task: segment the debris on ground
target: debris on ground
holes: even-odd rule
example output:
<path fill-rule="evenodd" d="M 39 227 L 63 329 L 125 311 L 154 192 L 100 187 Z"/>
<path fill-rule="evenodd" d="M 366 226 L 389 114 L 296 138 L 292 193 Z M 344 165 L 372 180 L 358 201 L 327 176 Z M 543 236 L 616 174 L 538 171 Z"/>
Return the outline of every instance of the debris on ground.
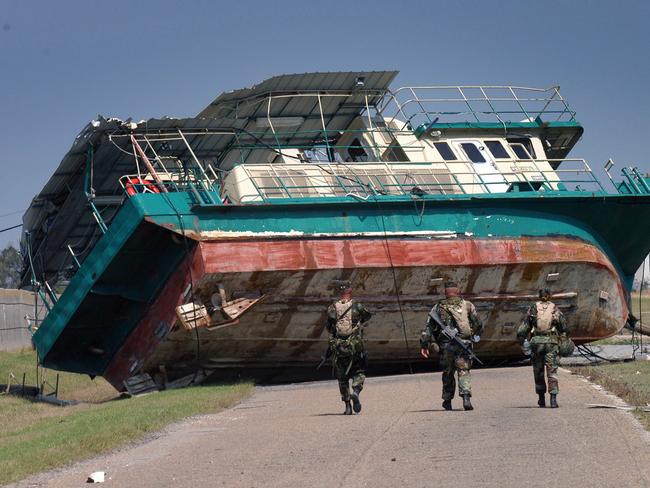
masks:
<path fill-rule="evenodd" d="M 101 471 L 97 471 L 92 473 L 88 476 L 86 483 L 103 483 L 105 480 L 105 472 Z"/>

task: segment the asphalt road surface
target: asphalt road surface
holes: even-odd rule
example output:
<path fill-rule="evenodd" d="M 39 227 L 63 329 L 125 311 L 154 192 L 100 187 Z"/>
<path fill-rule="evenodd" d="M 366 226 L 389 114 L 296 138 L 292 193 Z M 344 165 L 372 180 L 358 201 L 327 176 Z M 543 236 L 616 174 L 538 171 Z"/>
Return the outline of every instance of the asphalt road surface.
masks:
<path fill-rule="evenodd" d="M 75 487 L 84 485 L 88 473 L 105 470 L 107 479 L 103 486 L 136 487 L 392 487 L 639 487 L 650 486 L 649 437 L 630 413 L 619 410 L 588 408 L 587 403 L 615 404 L 617 400 L 564 370 L 560 374 L 559 409 L 537 409 L 530 367 L 477 370 L 473 374 L 475 411 L 462 412 L 460 400 L 454 399 L 454 412 L 441 410 L 441 373 L 368 379 L 362 396 L 363 410 L 360 415 L 344 416 L 335 381 L 259 388 L 250 399 L 227 411 L 182 422 L 141 444 L 23 481 L 19 486 Z"/>

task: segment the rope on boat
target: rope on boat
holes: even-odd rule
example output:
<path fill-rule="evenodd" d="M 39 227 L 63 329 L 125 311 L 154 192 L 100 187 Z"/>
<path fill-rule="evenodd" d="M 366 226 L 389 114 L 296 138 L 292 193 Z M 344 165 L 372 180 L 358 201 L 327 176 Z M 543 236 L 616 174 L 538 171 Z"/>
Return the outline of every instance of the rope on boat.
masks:
<path fill-rule="evenodd" d="M 173 203 L 167 192 L 163 192 L 161 193 L 176 215 L 178 220 L 183 239 L 185 256 L 186 256 L 189 279 L 189 287 L 190 299 L 194 299 L 192 264 L 191 254 L 189 250 L 188 239 L 185 231 L 185 227 L 183 222 L 182 215 Z M 201 363 L 201 358 L 200 339 L 198 327 L 194 327 L 196 339 L 196 365 L 192 382 L 194 382 L 198 375 Z"/>
<path fill-rule="evenodd" d="M 385 222 L 381 207 L 380 201 L 377 197 L 377 191 L 371 183 L 364 184 L 352 167 L 341 162 L 334 163 L 344 167 L 357 178 L 355 179 L 343 175 L 337 174 L 332 172 L 327 168 L 317 163 L 311 162 L 314 165 L 326 173 L 337 178 L 348 180 L 363 187 L 367 195 L 365 198 L 359 196 L 352 193 L 348 193 L 349 196 L 357 197 L 365 201 L 372 195 L 377 205 L 382 224 L 385 244 L 393 278 L 394 289 L 400 315 L 406 351 L 408 359 L 409 371 L 413 375 L 413 370 L 407 333 L 403 309 L 400 297 L 395 268 L 390 250 Z M 302 159 L 291 155 L 286 155 L 260 140 L 258 137 L 244 129 L 237 129 L 248 134 L 271 150 L 284 157 L 288 156 L 290 158 L 298 160 L 302 162 Z M 420 219 L 424 211 L 424 203 L 420 215 Z M 418 208 L 416 204 L 416 214 Z"/>
<path fill-rule="evenodd" d="M 408 360 L 409 372 L 413 375 L 413 370 L 408 339 L 407 335 L 404 315 L 401 300 L 399 296 L 399 292 L 395 268 L 390 250 L 384 217 L 379 200 L 375 197 L 375 201 L 378 207 L 383 229 L 384 236 L 384 240 L 391 269 L 396 297 L 400 314 L 405 345 Z"/>
<path fill-rule="evenodd" d="M 615 359 L 611 359 L 601 356 L 591 349 L 591 347 L 586 345 L 580 345 L 576 347 L 576 348 L 580 355 L 587 360 L 592 363 L 609 362 L 619 362 L 620 360 Z"/>
<path fill-rule="evenodd" d="M 637 352 L 643 353 L 643 335 L 650 335 L 650 330 L 644 330 L 643 321 L 643 288 L 645 277 L 645 273 L 646 259 L 644 259 L 641 272 L 641 279 L 639 289 L 639 319 L 634 323 L 631 322 L 635 317 L 631 313 L 626 326 L 632 331 L 632 359 L 636 359 Z"/>
<path fill-rule="evenodd" d="M 350 181 L 356 184 L 360 184 L 366 191 L 369 196 L 373 196 L 379 210 L 384 234 L 384 240 L 392 273 L 396 297 L 400 314 L 405 345 L 410 373 L 412 374 L 413 370 L 410 352 L 410 348 L 407 335 L 404 314 L 399 292 L 395 268 L 393 262 L 389 246 L 386 227 L 383 214 L 381 212 L 381 205 L 379 200 L 376 196 L 376 191 L 371 184 L 363 184 L 352 168 L 344 163 L 336 163 L 350 170 L 353 175 L 357 176 L 356 180 L 344 175 L 339 175 L 330 171 L 322 165 L 312 162 L 317 167 L 332 176 Z M 286 154 L 263 141 L 255 135 L 244 129 L 233 128 L 234 131 L 239 131 L 245 133 L 270 150 L 284 157 L 288 157 L 302 162 L 301 158 Z M 421 212 L 424 213 L 424 204 Z"/>
<path fill-rule="evenodd" d="M 639 336 L 640 340 L 640 349 L 643 353 L 643 337 L 644 333 L 643 328 L 643 291 L 645 276 L 645 271 L 647 256 L 644 261 L 642 267 L 641 280 L 639 290 L 639 317 L 638 326 L 640 334 Z"/>
<path fill-rule="evenodd" d="M 638 348 L 643 349 L 643 335 L 650 335 L 650 330 L 644 329 L 643 320 L 643 295 L 645 276 L 645 272 L 646 262 L 648 259 L 647 257 L 642 264 L 641 277 L 639 289 L 639 317 L 637 322 L 631 326 L 634 335 L 635 332 L 639 334 L 639 344 Z"/>

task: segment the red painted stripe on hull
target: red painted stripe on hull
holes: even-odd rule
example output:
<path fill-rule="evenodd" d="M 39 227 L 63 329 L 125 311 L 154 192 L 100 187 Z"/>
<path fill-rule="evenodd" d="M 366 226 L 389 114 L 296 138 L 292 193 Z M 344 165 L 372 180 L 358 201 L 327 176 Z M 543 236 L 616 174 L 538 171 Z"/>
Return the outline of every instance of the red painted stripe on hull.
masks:
<path fill-rule="evenodd" d="M 500 239 L 398 240 L 388 241 L 389 253 L 384 239 L 334 240 L 241 241 L 201 242 L 200 246 L 205 262 L 206 272 L 211 273 L 352 268 L 431 266 L 466 266 L 494 264 L 561 262 L 590 262 L 600 264 L 614 272 L 613 266 L 607 257 L 595 247 L 580 241 L 565 239 L 546 239 L 522 238 L 518 239 Z"/>

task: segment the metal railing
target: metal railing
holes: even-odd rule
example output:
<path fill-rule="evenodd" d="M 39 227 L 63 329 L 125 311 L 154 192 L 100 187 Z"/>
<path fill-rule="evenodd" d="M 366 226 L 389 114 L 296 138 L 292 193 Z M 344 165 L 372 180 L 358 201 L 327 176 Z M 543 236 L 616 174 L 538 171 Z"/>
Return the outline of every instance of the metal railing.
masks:
<path fill-rule="evenodd" d="M 398 117 L 404 124 L 404 128 L 409 126 L 414 128 L 422 124 L 463 122 L 470 123 L 492 122 L 501 124 L 505 127 L 511 122 L 532 122 L 536 120 L 553 121 L 575 121 L 575 113 L 560 93 L 559 85 L 545 89 L 528 87 L 489 85 L 467 85 L 463 86 L 425 86 L 403 87 L 391 92 L 382 100 L 377 109 L 379 115 L 389 118 Z"/>
<path fill-rule="evenodd" d="M 472 161 L 463 161 L 432 163 L 395 162 L 354 164 L 335 163 L 264 165 L 249 164 L 238 166 L 232 177 L 237 179 L 239 187 L 232 187 L 226 176 L 222 196 L 239 203 L 270 202 L 281 199 L 343 197 L 348 196 L 363 199 L 377 195 L 409 195 L 413 196 L 467 194 L 501 194 L 515 192 L 587 191 L 601 193 L 606 192 L 585 160 L 576 158 L 560 160 L 520 160 L 512 162 L 511 171 L 475 172 Z M 549 164 L 565 166 L 554 170 L 550 169 Z M 241 178 L 242 171 L 246 178 Z"/>
<path fill-rule="evenodd" d="M 151 135 L 125 135 L 120 137 L 129 137 L 137 173 L 125 175 L 119 178 L 119 184 L 128 197 L 143 193 L 160 193 L 188 191 L 194 196 L 196 203 L 205 204 L 216 204 L 213 195 L 219 189 L 220 179 L 211 163 L 198 158 L 182 130 L 178 129 L 174 132 Z M 184 150 L 189 156 L 182 161 L 176 156 L 162 156 L 154 146 L 163 147 L 173 142 L 180 143 Z"/>
<path fill-rule="evenodd" d="M 363 198 L 372 195 L 399 195 L 498 194 L 514 192 L 585 191 L 607 193 L 584 159 L 576 158 L 554 159 L 514 158 L 515 152 L 491 164 L 477 164 L 467 160 L 438 160 L 436 142 L 425 143 L 418 139 L 412 130 L 396 130 L 389 121 L 385 124 L 356 130 L 336 131 L 319 130 L 305 131 L 305 143 L 267 144 L 261 140 L 262 135 L 246 132 L 233 140 L 228 150 L 255 153 L 244 162 L 234 159 L 229 162 L 247 174 L 236 184 L 245 187 L 250 182 L 250 189 L 240 191 L 233 188 L 231 176 L 222 177 L 226 172 L 221 169 L 218 175 L 212 163 L 219 164 L 219 159 L 210 151 L 205 151 L 205 140 L 221 132 L 184 132 L 179 129 L 153 134 L 124 135 L 133 149 L 136 172 L 120 177 L 120 185 L 128 196 L 145 193 L 188 192 L 199 206 L 221 204 L 217 195 L 239 203 L 290 198 L 352 196 Z M 186 137 L 191 137 L 194 146 L 203 148 L 199 158 Z M 172 142 L 175 146 L 173 154 L 168 148 Z"/>

